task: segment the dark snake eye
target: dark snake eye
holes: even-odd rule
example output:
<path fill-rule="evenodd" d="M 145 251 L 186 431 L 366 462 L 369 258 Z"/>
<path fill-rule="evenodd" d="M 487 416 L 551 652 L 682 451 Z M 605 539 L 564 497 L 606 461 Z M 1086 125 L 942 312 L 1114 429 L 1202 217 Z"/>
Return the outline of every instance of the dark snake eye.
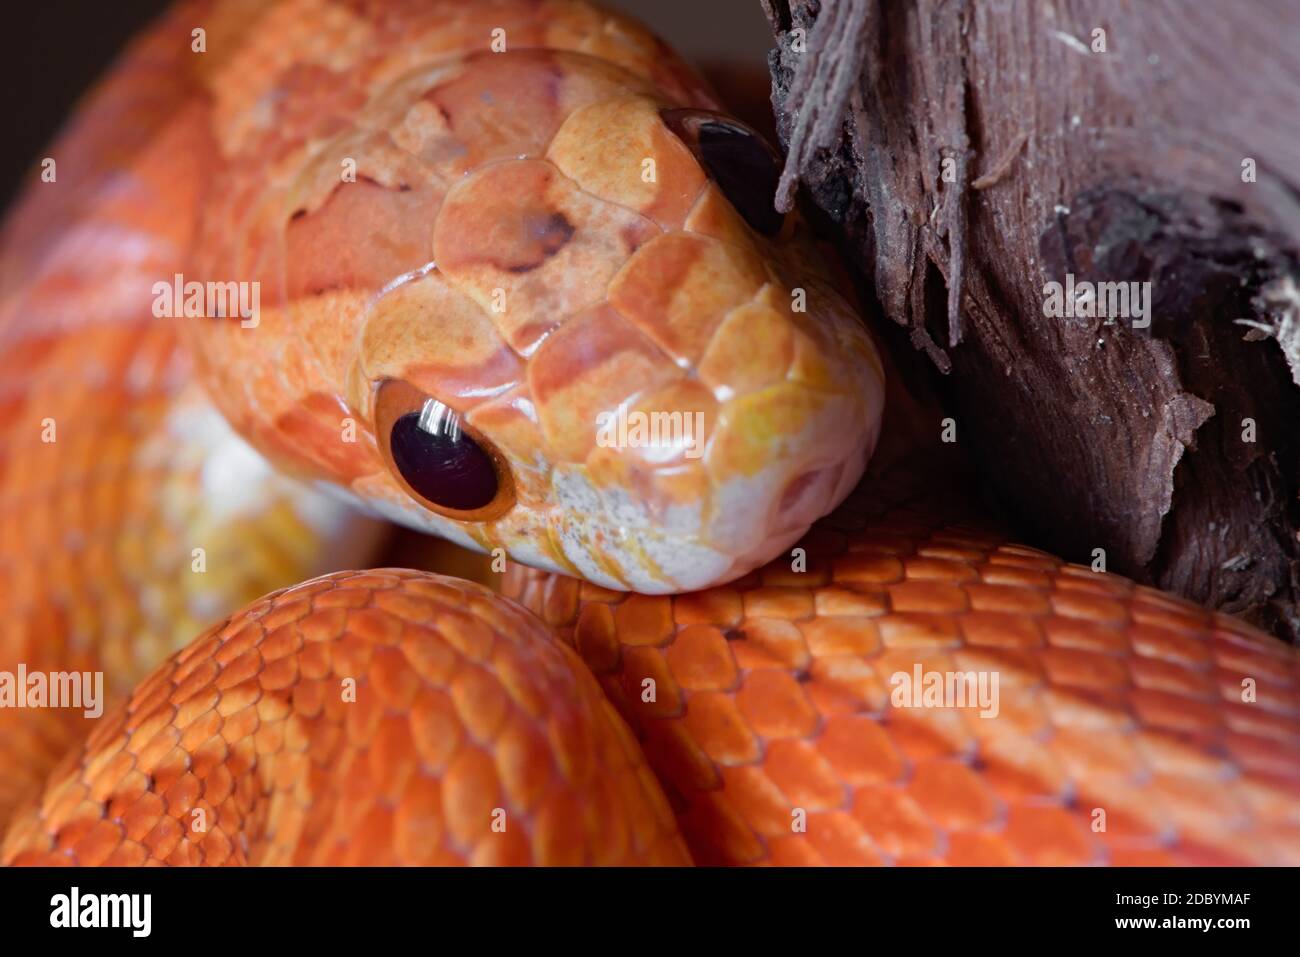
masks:
<path fill-rule="evenodd" d="M 513 505 L 513 489 L 507 464 L 489 443 L 470 429 L 454 409 L 403 382 L 392 380 L 380 384 L 376 402 L 376 427 L 389 463 L 413 496 L 435 511 L 459 520 L 472 521 L 495 517 Z"/>
<path fill-rule="evenodd" d="M 781 172 L 780 158 L 760 134 L 736 120 L 718 114 L 692 109 L 663 110 L 661 115 L 670 129 L 690 147 L 701 164 L 733 206 L 753 229 L 764 235 L 775 236 L 784 224 L 784 216 L 775 209 L 774 199 Z"/>
<path fill-rule="evenodd" d="M 402 415 L 393 425 L 390 436 L 390 450 L 397 469 L 410 486 L 424 498 L 446 508 L 465 511 L 479 509 L 491 503 L 496 496 L 498 483 L 492 461 L 476 442 L 460 429 L 457 414 L 436 400 L 430 399 L 420 413 L 412 412 Z"/>

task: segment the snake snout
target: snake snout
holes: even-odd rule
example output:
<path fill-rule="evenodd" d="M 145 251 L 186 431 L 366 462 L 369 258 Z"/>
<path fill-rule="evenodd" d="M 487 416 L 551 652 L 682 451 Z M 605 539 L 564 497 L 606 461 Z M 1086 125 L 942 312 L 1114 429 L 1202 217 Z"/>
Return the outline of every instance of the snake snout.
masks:
<path fill-rule="evenodd" d="M 778 310 L 775 296 L 764 292 L 745 312 L 750 339 L 728 369 L 704 367 L 698 378 L 687 374 L 670 386 L 642 391 L 597 415 L 595 447 L 582 463 L 557 463 L 551 482 L 550 537 L 576 574 L 605 587 L 649 593 L 693 591 L 733 580 L 780 555 L 845 498 L 861 476 L 877 440 L 883 403 L 883 375 L 873 344 L 846 304 L 833 313 L 796 320 Z"/>

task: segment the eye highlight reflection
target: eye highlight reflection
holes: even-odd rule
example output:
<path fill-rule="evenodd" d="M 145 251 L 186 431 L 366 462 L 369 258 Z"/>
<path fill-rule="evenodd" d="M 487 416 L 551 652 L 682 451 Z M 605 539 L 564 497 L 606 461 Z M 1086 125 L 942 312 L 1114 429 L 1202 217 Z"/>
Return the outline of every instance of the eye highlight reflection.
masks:
<path fill-rule="evenodd" d="M 435 511 L 461 521 L 479 521 L 501 515 L 514 503 L 514 493 L 507 463 L 489 442 L 466 425 L 459 412 L 437 399 L 423 394 L 406 383 L 392 380 L 380 384 L 376 409 L 376 430 L 392 470 L 415 499 Z"/>

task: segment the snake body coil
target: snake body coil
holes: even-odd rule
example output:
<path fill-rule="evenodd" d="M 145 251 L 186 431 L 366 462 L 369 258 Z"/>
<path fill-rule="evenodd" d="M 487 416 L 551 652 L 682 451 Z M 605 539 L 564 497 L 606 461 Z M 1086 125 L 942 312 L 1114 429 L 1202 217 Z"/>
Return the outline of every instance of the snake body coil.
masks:
<path fill-rule="evenodd" d="M 1300 668 L 1293 650 L 1229 617 L 1011 543 L 963 500 L 960 476 L 929 436 L 939 417 L 899 382 L 817 258 L 805 224 L 770 211 L 777 160 L 756 134 L 724 114 L 695 74 L 637 24 L 572 0 L 289 0 L 271 5 L 215 0 L 180 5 L 134 45 L 52 148 L 58 178 L 32 187 L 6 223 L 0 284 L 0 672 L 105 673 L 111 705 L 98 720 L 52 706 L 0 708 L 0 859 L 6 863 L 778 863 L 1135 864 L 1300 862 Z M 367 513 L 512 559 L 501 591 L 428 571 L 336 571 L 370 561 L 379 527 Z"/>

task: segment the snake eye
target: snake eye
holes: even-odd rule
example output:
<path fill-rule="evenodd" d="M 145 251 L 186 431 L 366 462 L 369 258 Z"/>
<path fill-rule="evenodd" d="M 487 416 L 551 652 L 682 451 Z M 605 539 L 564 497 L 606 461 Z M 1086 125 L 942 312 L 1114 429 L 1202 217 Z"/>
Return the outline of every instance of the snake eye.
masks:
<path fill-rule="evenodd" d="M 400 380 L 386 380 L 379 385 L 376 396 L 376 430 L 385 457 L 410 494 L 428 508 L 458 521 L 480 521 L 493 518 L 507 511 L 514 503 L 514 490 L 508 465 L 501 454 L 482 436 L 466 424 L 458 411 Z"/>
<path fill-rule="evenodd" d="M 784 224 L 784 216 L 775 209 L 774 200 L 780 176 L 780 157 L 761 134 L 736 120 L 711 112 L 692 109 L 662 110 L 661 115 L 667 125 L 695 153 L 696 157 L 733 206 L 753 229 L 764 235 L 775 236 Z"/>

